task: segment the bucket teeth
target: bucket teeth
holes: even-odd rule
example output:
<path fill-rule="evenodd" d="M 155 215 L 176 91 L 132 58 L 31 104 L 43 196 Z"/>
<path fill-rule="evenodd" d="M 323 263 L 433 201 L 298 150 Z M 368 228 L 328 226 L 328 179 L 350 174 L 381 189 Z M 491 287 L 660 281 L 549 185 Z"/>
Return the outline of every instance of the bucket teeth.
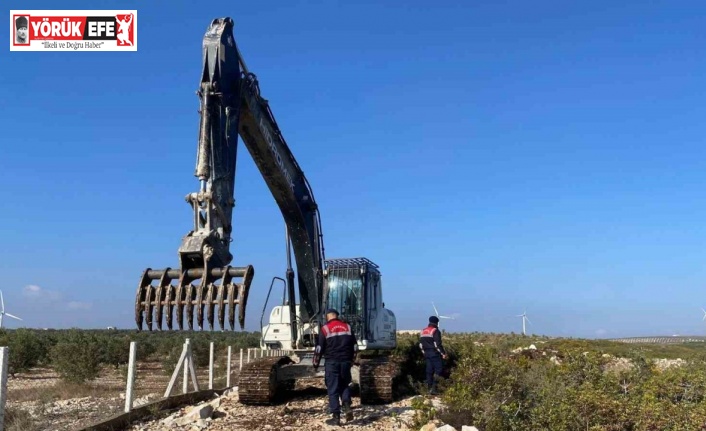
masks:
<path fill-rule="evenodd" d="M 224 331 L 226 307 L 228 310 L 228 321 L 231 331 L 235 325 L 235 308 L 240 305 L 239 321 L 240 329 L 244 328 L 245 305 L 254 273 L 253 267 L 227 267 L 220 268 L 179 270 L 168 268 L 161 270 L 146 269 L 143 273 L 136 293 L 135 318 L 138 330 L 142 330 L 143 321 L 151 332 L 153 325 L 153 317 L 158 330 L 163 330 L 162 322 L 166 320 L 167 329 L 172 330 L 173 324 L 173 314 L 176 314 L 176 321 L 179 331 L 184 329 L 184 312 L 189 331 L 194 329 L 194 307 L 198 327 L 203 330 L 204 318 L 208 323 L 210 331 L 214 329 L 214 321 L 217 315 L 220 329 Z M 238 278 L 243 279 L 237 283 Z"/>

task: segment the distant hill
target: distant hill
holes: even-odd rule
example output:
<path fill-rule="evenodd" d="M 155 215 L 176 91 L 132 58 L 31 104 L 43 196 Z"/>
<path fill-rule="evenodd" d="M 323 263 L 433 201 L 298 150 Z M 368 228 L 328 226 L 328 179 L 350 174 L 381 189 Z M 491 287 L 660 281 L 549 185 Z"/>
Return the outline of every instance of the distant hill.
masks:
<path fill-rule="evenodd" d="M 610 341 L 621 342 L 634 344 L 635 343 L 669 344 L 682 343 L 699 343 L 706 342 L 706 336 L 653 336 L 651 337 L 633 337 L 609 339 L 607 340 Z"/>

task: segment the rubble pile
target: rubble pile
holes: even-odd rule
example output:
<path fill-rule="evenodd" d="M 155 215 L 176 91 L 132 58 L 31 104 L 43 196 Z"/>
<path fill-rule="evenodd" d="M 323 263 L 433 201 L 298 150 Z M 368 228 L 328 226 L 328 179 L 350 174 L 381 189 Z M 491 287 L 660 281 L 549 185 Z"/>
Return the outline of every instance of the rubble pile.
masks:
<path fill-rule="evenodd" d="M 339 429 L 324 423 L 329 417 L 327 396 L 323 385 L 313 382 L 314 387 L 298 390 L 290 400 L 279 405 L 265 406 L 247 406 L 238 402 L 237 388 L 232 389 L 217 397 L 196 406 L 189 406 L 170 412 L 164 412 L 163 417 L 148 420 L 133 424 L 128 431 L 196 431 L 281 430 L 286 431 Z M 410 430 L 414 415 L 410 397 L 387 405 L 359 405 L 359 398 L 353 397 L 354 420 L 348 423 L 341 421 L 346 429 L 375 430 Z"/>
<path fill-rule="evenodd" d="M 294 397 L 280 405 L 264 406 L 242 405 L 238 399 L 237 387 L 232 389 L 219 396 L 195 406 L 189 406 L 163 413 L 161 417 L 152 418 L 132 425 L 127 431 L 233 431 L 246 430 L 281 431 L 309 430 L 313 431 L 343 429 L 354 430 L 407 431 L 418 431 L 413 427 L 415 412 L 412 406 L 412 400 L 416 397 L 408 397 L 387 405 L 360 405 L 359 398 L 353 397 L 353 409 L 354 419 L 348 423 L 343 419 L 341 427 L 327 425 L 325 421 L 329 418 L 327 397 L 324 387 L 318 382 L 312 382 L 310 387 L 297 390 Z M 424 426 L 429 431 L 479 431 L 473 427 L 465 427 L 459 430 L 438 421 Z M 444 407 L 438 398 L 431 401 L 438 410 Z"/>

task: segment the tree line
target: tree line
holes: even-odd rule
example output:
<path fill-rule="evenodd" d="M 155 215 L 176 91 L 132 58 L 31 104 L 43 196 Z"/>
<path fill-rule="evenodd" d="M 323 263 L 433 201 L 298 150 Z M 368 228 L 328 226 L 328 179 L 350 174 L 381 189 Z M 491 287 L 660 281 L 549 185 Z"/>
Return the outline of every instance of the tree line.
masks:
<path fill-rule="evenodd" d="M 83 383 L 97 378 L 103 366 L 119 368 L 128 363 L 130 342 L 137 342 L 136 356 L 138 361 L 160 361 L 168 373 L 172 371 L 181 353 L 184 340 L 189 337 L 196 366 L 208 366 L 210 351 L 210 343 L 213 342 L 215 353 L 219 356 L 224 356 L 229 345 L 234 349 L 258 347 L 260 334 L 256 332 L 225 332 L 185 331 L 139 332 L 132 330 L 86 330 L 74 328 L 63 330 L 43 330 L 22 328 L 14 330 L 0 329 L 0 346 L 9 346 L 8 371 L 12 377 L 36 367 L 51 368 L 66 381 L 76 383 Z"/>

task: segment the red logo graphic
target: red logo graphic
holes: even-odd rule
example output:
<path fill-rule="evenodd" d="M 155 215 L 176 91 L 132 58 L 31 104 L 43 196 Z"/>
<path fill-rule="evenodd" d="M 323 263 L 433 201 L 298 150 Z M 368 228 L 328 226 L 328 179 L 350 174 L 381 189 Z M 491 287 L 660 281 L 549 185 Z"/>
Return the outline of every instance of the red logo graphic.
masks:
<path fill-rule="evenodd" d="M 116 20 L 118 27 L 118 33 L 117 37 L 118 41 L 118 46 L 122 45 L 126 45 L 133 46 L 134 37 L 133 14 L 127 14 L 125 15 L 117 15 Z"/>

